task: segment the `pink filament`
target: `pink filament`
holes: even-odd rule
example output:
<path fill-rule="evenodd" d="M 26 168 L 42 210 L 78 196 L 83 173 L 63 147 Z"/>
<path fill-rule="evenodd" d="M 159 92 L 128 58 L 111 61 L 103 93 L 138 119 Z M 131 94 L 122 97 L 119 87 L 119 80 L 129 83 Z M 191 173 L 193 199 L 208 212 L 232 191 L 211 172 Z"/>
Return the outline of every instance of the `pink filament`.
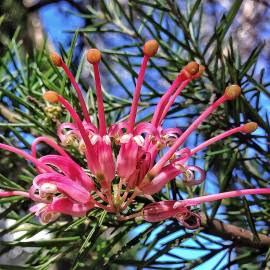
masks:
<path fill-rule="evenodd" d="M 193 206 L 208 202 L 209 202 L 230 198 L 241 196 L 249 195 L 253 195 L 270 194 L 270 188 L 259 188 L 255 189 L 248 189 L 231 191 L 217 194 L 209 195 L 187 199 L 182 201 L 176 202 L 174 208 L 178 207 L 179 206 Z"/>
<path fill-rule="evenodd" d="M 43 169 L 48 172 L 52 170 L 47 166 L 38 161 L 37 159 L 21 150 L 9 145 L 4 144 L 0 143 L 0 149 L 3 149 L 17 154 L 21 156 L 27 160 L 31 161 L 36 167 L 39 167 Z"/>
<path fill-rule="evenodd" d="M 58 98 L 59 102 L 68 110 L 70 114 L 77 126 L 80 132 L 85 144 L 86 148 L 86 157 L 88 165 L 89 165 L 90 161 L 90 157 L 89 157 L 92 146 L 90 140 L 86 131 L 79 117 L 73 108 L 68 101 L 63 98 L 63 97 L 59 95 Z M 91 167 L 91 163 L 90 166 L 88 167 Z"/>
<path fill-rule="evenodd" d="M 225 96 L 223 96 L 216 101 L 199 116 L 189 127 L 176 141 L 172 146 L 163 156 L 155 165 L 151 170 L 150 173 L 154 174 L 155 175 L 159 172 L 164 165 L 177 150 L 184 142 L 191 133 L 203 122 L 205 118 L 213 112 L 218 106 L 226 101 L 226 100 Z"/>
<path fill-rule="evenodd" d="M 227 131 L 212 138 L 199 145 L 193 149 L 191 151 L 190 155 L 192 155 L 204 148 L 210 145 L 227 137 L 235 133 L 240 132 L 241 132 L 243 128 L 244 127 L 240 126 Z"/>
<path fill-rule="evenodd" d="M 58 145 L 52 140 L 44 136 L 40 136 L 33 141 L 32 146 L 32 156 L 36 158 L 36 150 L 37 144 L 41 143 L 39 142 L 44 142 L 50 146 L 55 150 L 61 155 L 69 158 L 69 155 Z"/>
<path fill-rule="evenodd" d="M 75 79 L 73 75 L 68 68 L 66 64 L 62 61 L 61 67 L 62 67 L 70 81 L 77 93 L 78 97 L 83 113 L 84 117 L 86 121 L 86 122 L 91 123 L 91 122 L 86 105 L 80 88 Z"/>
<path fill-rule="evenodd" d="M 29 193 L 21 191 L 7 191 L 1 192 L 0 190 L 0 197 L 5 197 L 18 196 L 22 196 L 27 198 L 31 197 L 29 195 Z"/>
<path fill-rule="evenodd" d="M 106 133 L 106 123 L 104 109 L 102 93 L 100 76 L 99 71 L 98 63 L 95 63 L 94 65 L 93 63 L 95 81 L 96 89 L 97 100 L 98 106 L 99 128 L 99 131 L 101 136 L 105 135 Z"/>
<path fill-rule="evenodd" d="M 174 102 L 177 97 L 182 91 L 189 83 L 191 80 L 192 79 L 187 79 L 189 80 L 184 81 L 177 89 L 170 99 L 169 100 L 164 109 L 161 116 L 160 115 L 160 119 L 158 119 L 158 125 L 160 125 L 163 119 L 164 119 L 168 112 L 170 108 Z"/>
<path fill-rule="evenodd" d="M 174 81 L 172 85 L 170 87 L 161 98 L 157 105 L 154 115 L 151 122 L 156 128 L 158 126 L 158 122 L 167 103 L 174 91 L 179 85 L 182 81 L 181 71 L 180 73 Z"/>
<path fill-rule="evenodd" d="M 127 133 L 132 133 L 134 128 L 136 116 L 137 109 L 140 96 L 140 93 L 144 78 L 147 65 L 149 58 L 149 57 L 145 55 L 143 59 L 143 60 L 140 71 L 138 77 L 134 93 L 134 95 L 132 103 L 128 125 Z"/>

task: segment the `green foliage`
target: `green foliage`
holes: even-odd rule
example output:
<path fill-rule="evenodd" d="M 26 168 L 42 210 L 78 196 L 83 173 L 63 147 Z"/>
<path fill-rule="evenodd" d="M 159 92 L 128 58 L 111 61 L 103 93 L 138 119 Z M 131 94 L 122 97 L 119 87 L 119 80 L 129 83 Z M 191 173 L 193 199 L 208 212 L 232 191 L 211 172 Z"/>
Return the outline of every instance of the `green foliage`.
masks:
<path fill-rule="evenodd" d="M 98 47 L 101 42 L 105 43 L 102 64 L 102 78 L 104 83 L 105 107 L 108 123 L 129 117 L 128 116 L 134 86 L 129 82 L 136 80 L 138 63 L 142 55 L 141 48 L 145 40 L 154 38 L 160 43 L 160 50 L 157 56 L 152 60 L 145 83 L 140 106 L 141 119 L 149 119 L 157 100 L 165 90 L 164 85 L 168 85 L 175 77 L 178 71 L 189 61 L 194 59 L 206 67 L 205 75 L 188 86 L 183 93 L 184 101 L 175 103 L 169 113 L 169 122 L 185 123 L 185 118 L 190 123 L 213 99 L 221 95 L 227 84 L 234 83 L 241 85 L 243 93 L 240 99 L 224 106 L 218 110 L 199 127 L 198 134 L 188 142 L 195 145 L 199 137 L 208 138 L 219 132 L 248 121 L 257 121 L 260 127 L 260 132 L 253 135 L 237 135 L 211 147 L 203 154 L 196 155 L 194 164 L 203 162 L 205 168 L 211 176 L 211 183 L 221 192 L 240 188 L 267 187 L 270 170 L 269 165 L 269 136 L 270 130 L 268 116 L 263 109 L 262 96 L 269 98 L 269 85 L 263 69 L 257 76 L 256 64 L 264 45 L 258 45 L 245 60 L 239 54 L 234 39 L 230 34 L 230 27 L 234 22 L 243 1 L 234 1 L 230 9 L 213 28 L 212 35 L 205 36 L 204 28 L 206 19 L 203 1 L 186 1 L 186 5 L 176 1 L 128 1 L 124 4 L 119 1 L 109 1 L 101 0 L 95 7 L 87 6 L 88 13 L 79 14 L 92 23 L 76 32 L 69 51 L 62 50 L 62 55 L 87 93 L 87 101 L 91 112 L 95 114 L 95 96 L 88 85 L 90 79 L 83 76 L 84 54 L 76 56 L 78 68 L 73 57 L 78 35 L 84 35 L 85 46 Z M 265 246 L 255 249 L 243 245 L 239 246 L 214 232 L 205 234 L 203 229 L 193 232 L 184 230 L 176 221 L 167 221 L 162 224 L 151 224 L 140 221 L 119 222 L 111 215 L 95 210 L 89 213 L 87 217 L 73 219 L 65 217 L 51 224 L 41 225 L 31 214 L 27 214 L 29 202 L 19 197 L 0 199 L 1 218 L 15 221 L 12 226 L 0 230 L 0 236 L 13 237 L 9 240 L 3 238 L 1 242 L 0 255 L 6 254 L 16 247 L 35 248 L 29 253 L 23 251 L 25 260 L 20 266 L 0 265 L 0 269 L 47 269 L 56 263 L 57 268 L 78 269 L 121 269 L 117 266 L 134 266 L 138 269 L 192 269 L 221 253 L 221 260 L 211 268 L 227 269 L 233 265 L 238 265 L 239 269 L 262 269 L 269 252 Z M 17 31 L 10 41 L 0 37 L 5 50 L 0 60 L 0 110 L 1 118 L 0 128 L 1 140 L 28 151 L 31 138 L 40 135 L 52 136 L 57 141 L 56 130 L 57 124 L 70 118 L 61 110 L 42 101 L 42 93 L 47 89 L 55 90 L 62 94 L 79 110 L 76 97 L 64 75 L 50 63 L 46 47 L 34 52 L 31 59 L 25 52 Z M 269 205 L 264 197 L 254 196 L 252 201 L 236 199 L 227 200 L 202 207 L 202 212 L 211 219 L 218 218 L 238 226 L 251 230 L 257 242 L 259 233 L 269 235 Z M 35 174 L 32 166 L 15 155 L 1 151 L 0 170 L 0 188 L 7 190 L 26 190 Z M 191 189 L 187 188 L 178 181 L 174 181 L 166 187 L 168 191 L 155 195 L 155 199 L 181 198 L 180 194 L 197 195 L 209 193 L 209 185 Z M 195 253 L 201 251 L 199 260 L 186 259 L 181 253 L 182 248 Z M 75 151 L 69 149 L 78 161 L 83 165 L 84 161 Z M 116 46 L 107 40 L 113 37 L 120 40 Z M 49 149 L 42 147 L 38 151 L 48 153 Z M 36 241 L 40 232 L 45 234 Z M 16 236 L 15 232 L 20 232 L 20 236 Z"/>

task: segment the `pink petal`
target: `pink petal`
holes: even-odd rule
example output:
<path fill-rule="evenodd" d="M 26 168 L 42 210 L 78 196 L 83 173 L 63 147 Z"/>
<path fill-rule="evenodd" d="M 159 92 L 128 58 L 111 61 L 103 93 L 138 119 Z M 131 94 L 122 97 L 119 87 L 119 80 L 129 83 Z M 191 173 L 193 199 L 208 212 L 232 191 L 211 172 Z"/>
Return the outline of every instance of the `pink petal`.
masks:
<path fill-rule="evenodd" d="M 184 172 L 180 170 L 175 168 L 173 165 L 168 165 L 164 167 L 157 176 L 153 178 L 151 182 L 142 187 L 141 190 L 146 194 L 151 195 L 161 190 L 165 185 L 166 184 L 173 179 L 178 175 L 181 173 L 183 173 Z"/>
<path fill-rule="evenodd" d="M 95 189 L 95 186 L 91 177 L 86 174 L 78 164 L 69 158 L 57 155 L 47 155 L 39 159 L 42 163 L 46 164 L 50 164 L 58 168 L 67 176 L 72 180 L 78 183 L 90 191 Z"/>
<path fill-rule="evenodd" d="M 130 139 L 128 143 L 123 143 L 121 146 L 117 159 L 117 172 L 120 177 L 126 178 L 130 176 L 135 172 L 137 163 L 137 155 L 139 146 L 131 139 Z"/>
<path fill-rule="evenodd" d="M 88 211 L 94 207 L 94 205 L 92 205 L 88 204 L 87 206 L 76 203 L 75 203 L 71 200 L 67 198 L 55 198 L 52 203 L 48 205 L 48 211 L 65 214 L 78 217 L 85 216 L 87 212 Z"/>
<path fill-rule="evenodd" d="M 40 175 L 39 175 L 33 179 L 33 186 L 36 187 L 40 187 L 42 184 L 47 183 L 51 183 L 56 185 L 58 190 L 72 199 L 80 203 L 85 203 L 89 202 L 90 198 L 90 195 L 88 191 L 84 188 L 69 178 L 65 176 L 61 175 L 57 173 L 45 173 Z"/>
<path fill-rule="evenodd" d="M 95 146 L 97 150 L 97 154 L 98 158 L 100 172 L 103 174 L 106 180 L 107 181 L 111 181 L 114 179 L 115 175 L 115 166 L 112 149 L 112 146 L 107 144 L 107 143 L 102 140 L 99 140 L 96 144 Z"/>

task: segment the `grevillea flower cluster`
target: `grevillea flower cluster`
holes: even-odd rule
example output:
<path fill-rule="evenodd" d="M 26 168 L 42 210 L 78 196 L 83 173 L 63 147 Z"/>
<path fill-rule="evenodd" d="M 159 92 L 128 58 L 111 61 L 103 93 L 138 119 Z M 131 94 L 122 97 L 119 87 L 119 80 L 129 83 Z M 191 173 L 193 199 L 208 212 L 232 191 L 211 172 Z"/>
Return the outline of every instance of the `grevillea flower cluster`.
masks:
<path fill-rule="evenodd" d="M 235 99 L 242 94 L 239 85 L 231 85 L 226 88 L 223 95 L 209 106 L 187 129 L 183 131 L 176 127 L 170 128 L 164 128 L 163 123 L 169 110 L 183 89 L 192 81 L 200 77 L 204 71 L 204 67 L 193 61 L 184 66 L 168 89 L 160 99 L 150 122 L 141 122 L 136 125 L 136 115 L 148 60 L 158 52 L 158 44 L 154 39 L 145 43 L 143 50 L 144 55 L 138 76 L 128 120 L 116 123 L 108 127 L 106 123 L 99 66 L 101 59 L 101 52 L 96 49 L 89 49 L 86 55 L 88 62 L 93 66 L 97 103 L 98 127 L 92 123 L 82 92 L 73 75 L 61 57 L 54 52 L 51 56 L 51 60 L 57 67 L 62 68 L 69 79 L 77 94 L 79 103 L 82 110 L 83 120 L 65 98 L 54 91 L 48 91 L 43 94 L 43 98 L 48 102 L 61 104 L 71 116 L 73 123 L 61 123 L 58 127 L 57 134 L 62 144 L 58 144 L 45 136 L 36 138 L 33 142 L 31 154 L 5 144 L 0 144 L 0 148 L 16 153 L 34 164 L 37 173 L 28 192 L 20 191 L 0 191 L 0 197 L 15 196 L 23 196 L 32 200 L 36 203 L 30 210 L 40 217 L 42 222 L 47 223 L 55 220 L 62 214 L 78 217 L 84 216 L 94 208 L 101 208 L 114 215 L 117 219 L 122 221 L 134 218 L 141 218 L 150 222 L 156 222 L 175 217 L 186 228 L 194 229 L 200 225 L 200 216 L 191 208 L 202 203 L 250 194 L 270 194 L 270 188 L 239 190 L 176 201 L 172 200 L 153 202 L 147 205 L 139 203 L 140 208 L 136 207 L 138 196 L 154 201 L 152 195 L 161 191 L 167 183 L 181 175 L 184 185 L 189 186 L 199 185 L 207 178 L 204 170 L 197 166 L 189 165 L 190 159 L 198 152 L 212 144 L 238 132 L 247 133 L 253 132 L 257 127 L 256 123 L 250 122 L 234 128 L 216 136 L 191 149 L 183 145 L 191 133 L 219 106 L 224 103 Z M 84 169 L 76 163 L 64 149 L 71 144 L 85 158 L 86 164 Z M 36 151 L 37 145 L 41 142 L 46 143 L 58 153 L 37 157 Z"/>

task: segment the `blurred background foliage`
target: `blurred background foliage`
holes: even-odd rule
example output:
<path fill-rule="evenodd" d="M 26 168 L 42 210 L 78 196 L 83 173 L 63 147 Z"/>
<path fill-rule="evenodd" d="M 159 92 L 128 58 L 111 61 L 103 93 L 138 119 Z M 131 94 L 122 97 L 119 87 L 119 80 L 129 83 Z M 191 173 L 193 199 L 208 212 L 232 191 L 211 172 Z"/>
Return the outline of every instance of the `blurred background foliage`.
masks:
<path fill-rule="evenodd" d="M 98 47 L 103 53 L 101 68 L 108 124 L 127 117 L 142 54 L 141 48 L 146 40 L 154 38 L 160 43 L 160 50 L 149 66 L 141 98 L 139 120 L 150 118 L 158 100 L 184 65 L 192 59 L 207 67 L 204 76 L 188 86 L 171 109 L 166 124 L 184 129 L 214 100 L 221 96 L 226 85 L 233 83 L 241 85 L 243 92 L 242 97 L 220 108 L 200 126 L 196 133 L 188 140 L 187 145 L 192 146 L 223 131 L 248 121 L 256 121 L 260 127 L 254 134 L 246 135 L 238 134 L 209 148 L 195 157 L 193 163 L 203 167 L 207 172 L 206 184 L 190 190 L 177 181 L 172 181 L 164 191 L 155 196 L 156 200 L 168 199 L 226 191 L 243 188 L 269 187 L 269 132 L 269 48 L 270 32 L 267 24 L 270 14 L 268 1 L 237 0 L 233 1 L 196 0 L 188 1 L 135 0 L 67 1 L 32 0 L 18 1 L 3 0 L 0 5 L 1 15 L 0 53 L 0 130 L 1 140 L 28 151 L 33 138 L 39 135 L 51 136 L 56 140 L 56 125 L 69 118 L 60 108 L 44 103 L 41 97 L 45 90 L 52 89 L 61 93 L 76 106 L 76 99 L 64 75 L 51 64 L 48 58 L 49 50 L 57 49 L 72 69 L 84 90 L 91 113 L 95 116 L 95 95 L 92 90 L 92 70 L 85 61 L 84 52 L 90 47 Z M 202 229 L 195 231 L 186 230 L 173 220 L 155 224 L 132 221 L 119 223 L 112 216 L 96 210 L 90 212 L 87 217 L 74 220 L 66 218 L 49 225 L 42 225 L 27 212 L 30 203 L 20 197 L 0 199 L 1 238 L 0 253 L 1 269 L 269 269 L 270 239 L 261 235 L 269 236 L 269 221 L 270 211 L 267 197 L 253 196 L 204 205 L 201 210 L 203 217 Z M 0 189 L 27 189 L 35 174 L 32 165 L 13 154 L 1 151 L 0 168 Z M 67 37 L 62 45 L 53 38 L 58 25 L 51 26 L 42 16 L 49 5 L 63 18 L 62 26 Z M 243 235 L 234 236 L 223 223 L 232 224 L 234 231 L 247 229 L 250 233 L 248 242 Z M 69 27 L 65 20 L 69 20 L 70 16 L 80 17 L 80 27 Z M 45 145 L 39 148 L 41 154 L 51 152 Z M 70 148 L 78 162 L 84 162 Z M 54 31 L 48 32 L 49 27 L 54 27 Z"/>

